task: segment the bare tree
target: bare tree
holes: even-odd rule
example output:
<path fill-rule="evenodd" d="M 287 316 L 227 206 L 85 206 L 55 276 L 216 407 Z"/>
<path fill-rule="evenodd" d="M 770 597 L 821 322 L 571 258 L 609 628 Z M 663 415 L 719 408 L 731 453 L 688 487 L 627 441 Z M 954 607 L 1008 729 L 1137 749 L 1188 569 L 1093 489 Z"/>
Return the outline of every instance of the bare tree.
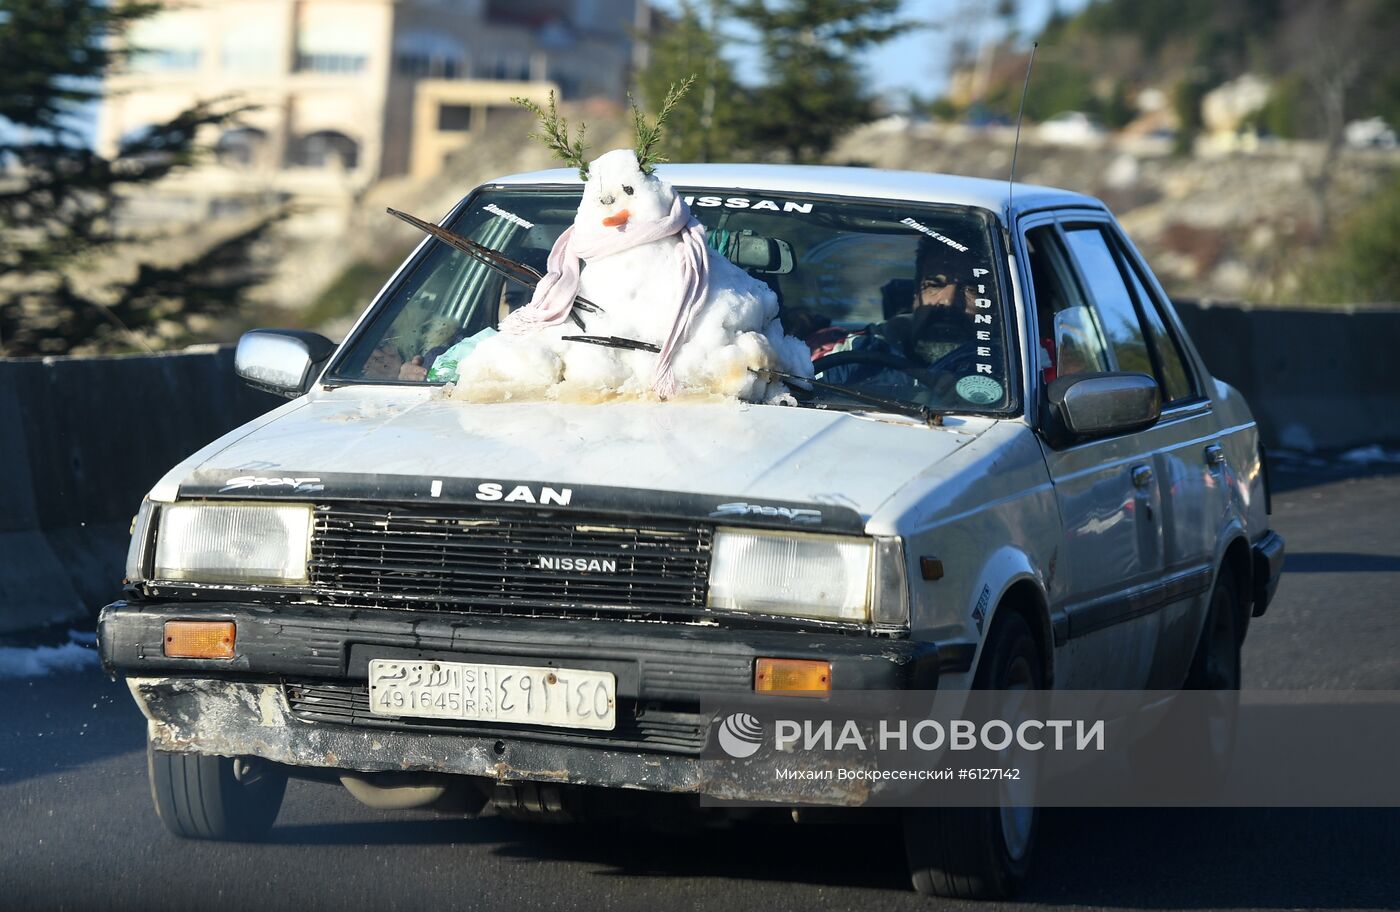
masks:
<path fill-rule="evenodd" d="M 1345 142 L 1345 127 L 1355 112 L 1351 109 L 1358 90 L 1384 66 L 1391 49 L 1393 35 L 1383 25 L 1396 17 L 1382 0 L 1339 0 L 1323 3 L 1307 0 L 1295 0 L 1288 31 L 1283 40 L 1284 65 L 1298 74 L 1303 83 L 1305 113 L 1312 122 L 1310 132 L 1322 142 L 1323 152 L 1317 169 L 1308 179 L 1317 211 L 1319 231 L 1324 237 L 1331 232 L 1333 217 L 1329 195 Z"/>

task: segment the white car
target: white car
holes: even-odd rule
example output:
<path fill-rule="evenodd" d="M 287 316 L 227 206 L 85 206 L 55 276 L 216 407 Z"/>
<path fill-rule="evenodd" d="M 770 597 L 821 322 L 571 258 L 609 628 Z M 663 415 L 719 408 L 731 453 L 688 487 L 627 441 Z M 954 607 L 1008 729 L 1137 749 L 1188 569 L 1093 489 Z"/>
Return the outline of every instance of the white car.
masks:
<path fill-rule="evenodd" d="M 1099 144 L 1105 137 L 1105 131 L 1095 120 L 1085 113 L 1076 111 L 1066 111 L 1052 116 L 1037 126 L 1036 134 L 1042 141 L 1062 145 L 1085 146 Z"/>
<path fill-rule="evenodd" d="M 1371 118 L 1351 121 L 1346 125 L 1344 134 L 1347 144 L 1353 148 L 1370 148 L 1393 149 L 1397 146 L 1396 132 L 1380 116 Z"/>
<path fill-rule="evenodd" d="M 1245 627 L 1268 606 L 1282 568 L 1283 541 L 1269 529 L 1264 462 L 1254 421 L 1239 393 L 1209 375 L 1151 272 L 1100 201 L 1066 191 L 947 176 L 826 167 L 674 165 L 659 172 L 688 199 L 713 248 L 776 290 L 786 331 L 808 342 L 819 384 L 793 383 L 790 401 L 461 402 L 445 394 L 444 351 L 490 327 L 527 294 L 481 257 L 429 237 L 396 272 L 339 347 L 309 333 L 253 331 L 239 343 L 238 373 L 293 400 L 210 444 L 173 469 L 149 492 L 134 526 L 124 598 L 103 610 L 99 639 L 106 668 L 125 676 L 148 720 L 156 808 L 169 829 L 185 837 L 255 839 L 273 824 L 288 775 L 337 781 L 377 806 L 552 813 L 646 792 L 708 795 L 705 750 L 716 722 L 695 709 L 703 696 L 783 694 L 762 670 L 800 658 L 800 690 L 1238 688 Z M 1026 876 L 1037 818 L 1030 808 L 911 809 L 903 817 L 913 883 L 925 893 L 1005 896 Z M 506 177 L 474 190 L 440 223 L 445 230 L 536 268 L 578 208 L 578 175 L 562 170 Z M 743 798 L 796 802 L 780 780 Z"/>

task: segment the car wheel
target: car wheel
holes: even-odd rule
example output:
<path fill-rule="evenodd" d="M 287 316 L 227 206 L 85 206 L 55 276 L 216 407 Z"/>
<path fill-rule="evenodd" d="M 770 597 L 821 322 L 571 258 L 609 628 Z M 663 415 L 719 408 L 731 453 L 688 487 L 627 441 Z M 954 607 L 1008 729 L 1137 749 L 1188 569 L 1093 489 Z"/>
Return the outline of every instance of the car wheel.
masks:
<path fill-rule="evenodd" d="M 1195 804 L 1220 792 L 1232 766 L 1238 718 L 1239 698 L 1242 677 L 1239 594 L 1233 574 L 1227 566 L 1222 566 L 1211 594 L 1207 616 L 1182 688 L 1193 695 L 1175 702 L 1155 729 L 1131 748 L 1130 760 L 1141 785 L 1168 803 Z"/>
<path fill-rule="evenodd" d="M 148 744 L 148 771 L 154 804 L 158 815 L 169 831 L 184 838 L 236 841 L 258 841 L 268 833 L 280 809 L 287 782 L 287 775 L 272 764 L 255 758 L 231 758 L 195 753 L 176 753 L 156 750 Z"/>
<path fill-rule="evenodd" d="M 1233 574 L 1228 567 L 1221 566 L 1212 595 L 1207 619 L 1184 686 L 1187 691 L 1209 691 L 1211 697 L 1205 701 L 1205 711 L 1193 713 L 1187 724 L 1187 743 L 1193 747 L 1191 758 L 1194 774 L 1204 788 L 1213 791 L 1222 787 L 1230 769 L 1233 758 L 1238 717 L 1239 695 L 1242 678 L 1241 644 L 1238 632 L 1240 612 L 1238 591 Z"/>
<path fill-rule="evenodd" d="M 986 765 L 1022 768 L 1022 779 L 988 782 L 997 793 L 988 796 L 988 806 L 945 808 L 908 808 L 903 815 L 906 856 L 914 889 L 921 894 L 964 899 L 999 899 L 1014 895 L 1030 869 L 1039 812 L 1034 804 L 1036 779 L 1031 757 L 994 754 Z M 1027 622 L 1017 611 L 1000 613 L 989 635 L 974 684 L 975 688 L 1028 695 L 1006 711 L 1008 720 L 1029 710 L 1032 694 L 1044 688 L 1045 674 L 1041 653 Z"/>

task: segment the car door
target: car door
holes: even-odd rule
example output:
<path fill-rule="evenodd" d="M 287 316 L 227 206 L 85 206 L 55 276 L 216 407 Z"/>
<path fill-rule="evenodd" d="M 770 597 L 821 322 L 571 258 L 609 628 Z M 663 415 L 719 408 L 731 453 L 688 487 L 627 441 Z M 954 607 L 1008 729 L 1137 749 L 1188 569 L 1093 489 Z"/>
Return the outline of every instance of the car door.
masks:
<path fill-rule="evenodd" d="M 1079 275 L 1087 285 L 1115 370 L 1144 373 L 1157 379 L 1165 411 L 1157 423 L 1136 435 L 1145 466 L 1155 478 L 1160 554 L 1156 564 L 1157 576 L 1132 589 L 1118 616 L 1144 620 L 1140 625 L 1153 642 L 1151 658 L 1144 663 L 1142 687 L 1175 688 L 1184 680 L 1204 608 L 1211 553 L 1219 520 L 1207 515 L 1212 501 L 1206 489 L 1217 482 L 1219 444 L 1210 438 L 1213 420 L 1195 392 L 1195 385 L 1153 302 L 1117 228 L 1108 217 L 1063 219 L 1060 227 Z"/>
<path fill-rule="evenodd" d="M 1163 392 L 1163 413 L 1157 425 L 1147 431 L 1157 448 L 1164 503 L 1165 584 L 1175 590 L 1164 607 L 1153 687 L 1177 688 L 1184 679 L 1204 618 L 1220 533 L 1231 516 L 1231 470 L 1220 422 L 1206 393 L 1206 376 L 1190 353 L 1169 310 L 1170 306 L 1141 257 L 1116 225 L 1104 225 L 1142 319 Z"/>
<path fill-rule="evenodd" d="M 1041 442 L 1060 513 L 1064 535 L 1048 576 L 1052 607 L 1065 640 L 1056 685 L 1074 689 L 1112 689 L 1144 686 L 1157 648 L 1158 618 L 1146 608 L 1141 597 L 1159 583 L 1164 561 L 1162 501 L 1152 445 L 1142 434 L 1123 434 L 1056 448 Z M 1026 226 L 1023 236 L 1041 355 L 1039 389 L 1055 376 L 1120 369 L 1120 359 L 1109 343 L 1116 325 L 1106 323 L 1096 301 L 1109 292 L 1099 289 L 1094 271 L 1077 267 L 1064 233 L 1054 218 L 1043 218 Z"/>

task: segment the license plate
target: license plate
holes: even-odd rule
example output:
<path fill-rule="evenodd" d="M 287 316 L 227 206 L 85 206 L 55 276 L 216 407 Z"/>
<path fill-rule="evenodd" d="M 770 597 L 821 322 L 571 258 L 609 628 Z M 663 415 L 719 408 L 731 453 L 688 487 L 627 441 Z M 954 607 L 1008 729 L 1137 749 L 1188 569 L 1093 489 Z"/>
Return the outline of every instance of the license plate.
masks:
<path fill-rule="evenodd" d="M 614 673 L 600 671 L 544 667 L 445 662 L 419 660 L 405 661 L 375 659 L 369 662 L 369 692 L 371 712 L 386 716 L 440 718 L 604 730 L 614 730 L 616 714 L 616 685 Z"/>

